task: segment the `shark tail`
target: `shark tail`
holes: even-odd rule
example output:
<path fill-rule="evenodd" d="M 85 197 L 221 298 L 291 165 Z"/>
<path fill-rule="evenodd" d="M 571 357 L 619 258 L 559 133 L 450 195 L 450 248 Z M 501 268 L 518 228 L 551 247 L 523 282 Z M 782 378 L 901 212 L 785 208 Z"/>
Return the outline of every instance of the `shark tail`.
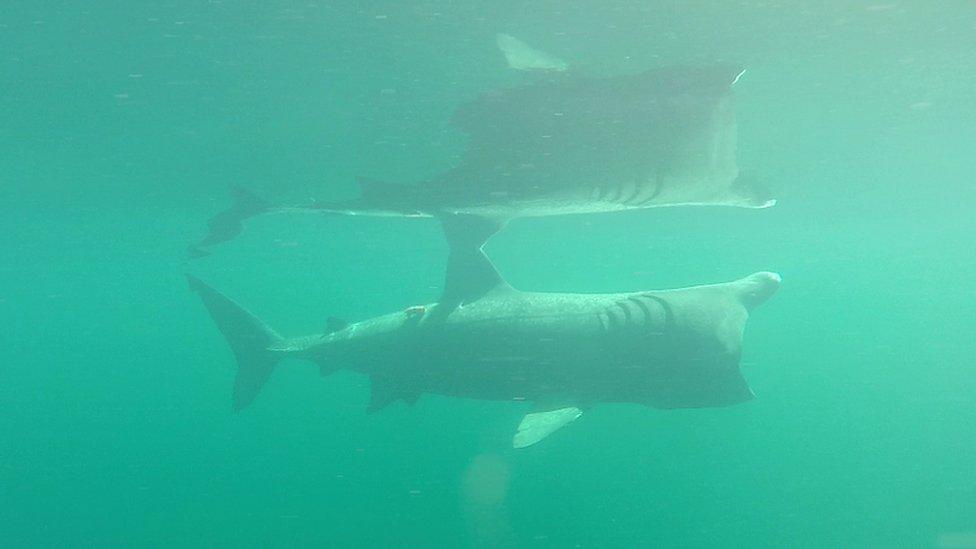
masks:
<path fill-rule="evenodd" d="M 309 204 L 293 206 L 277 204 L 266 200 L 243 188 L 234 188 L 234 202 L 229 208 L 217 214 L 208 220 L 208 234 L 199 242 L 189 247 L 188 254 L 191 258 L 205 257 L 211 253 L 205 248 L 234 239 L 242 233 L 245 220 L 261 215 L 272 213 L 311 213 L 389 217 L 434 217 L 418 205 L 415 186 L 389 183 L 360 177 L 358 181 L 362 197 L 353 200 L 332 202 L 313 202 Z"/>
<path fill-rule="evenodd" d="M 241 186 L 233 189 L 234 201 L 230 208 L 219 213 L 208 220 L 208 234 L 199 242 L 189 247 L 189 254 L 192 259 L 209 255 L 208 251 L 203 248 L 234 239 L 243 231 L 243 222 L 248 219 L 268 212 L 273 209 L 273 204 L 259 197 Z"/>
<path fill-rule="evenodd" d="M 186 275 L 191 288 L 198 293 L 218 328 L 225 337 L 238 363 L 233 392 L 233 409 L 238 410 L 243 409 L 253 401 L 270 377 L 276 364 L 285 356 L 282 352 L 271 349 L 283 340 L 279 335 L 254 315 L 232 300 L 192 275 Z"/>

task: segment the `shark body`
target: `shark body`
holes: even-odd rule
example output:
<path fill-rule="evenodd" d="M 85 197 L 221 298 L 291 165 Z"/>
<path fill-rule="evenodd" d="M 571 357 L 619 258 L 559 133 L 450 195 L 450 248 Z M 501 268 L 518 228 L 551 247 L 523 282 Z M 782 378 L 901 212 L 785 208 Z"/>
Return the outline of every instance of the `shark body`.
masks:
<path fill-rule="evenodd" d="M 385 200 L 397 209 L 435 215 L 440 212 L 474 214 L 498 219 L 687 205 L 770 206 L 773 200 L 762 190 L 739 181 L 736 160 L 736 125 L 731 87 L 744 71 L 737 67 L 717 66 L 700 68 L 677 67 L 609 78 L 596 78 L 555 74 L 527 86 L 489 93 L 457 110 L 453 121 L 469 138 L 467 150 L 458 166 L 430 180 L 385 193 Z"/>
<path fill-rule="evenodd" d="M 503 225 L 512 218 L 621 211 L 672 206 L 708 205 L 762 208 L 776 204 L 768 191 L 754 182 L 740 179 L 736 159 L 737 134 L 732 88 L 744 70 L 731 66 L 657 68 L 640 74 L 600 78 L 549 71 L 529 85 L 487 93 L 457 109 L 452 122 L 469 138 L 466 151 L 457 166 L 427 180 L 411 184 L 393 184 L 360 178 L 360 197 L 351 200 L 291 205 L 271 204 L 241 190 L 234 206 L 210 220 L 210 233 L 192 249 L 193 253 L 238 235 L 245 219 L 259 214 L 301 212 L 412 217 L 439 217 L 447 215 L 476 215 Z"/>
<path fill-rule="evenodd" d="M 240 305 L 195 277 L 189 277 L 238 361 L 232 402 L 237 410 L 250 405 L 281 359 L 289 357 L 311 360 L 326 374 L 344 367 L 370 376 L 372 393 L 369 409 L 375 411 L 399 399 L 412 403 L 425 393 L 476 399 L 533 402 L 534 408 L 520 423 L 511 442 L 516 448 L 533 445 L 577 418 L 589 407 L 604 402 L 629 402 L 657 408 L 722 407 L 744 402 L 754 397 L 739 369 L 743 332 L 751 310 L 768 299 L 780 286 L 776 273 L 759 272 L 733 282 L 669 290 L 606 294 L 533 293 L 515 290 L 503 281 L 480 247 L 511 218 L 601 212 L 688 205 L 713 205 L 761 208 L 776 203 L 763 188 L 740 180 L 735 160 L 736 129 L 731 88 L 743 72 L 737 67 L 671 68 L 609 78 L 588 78 L 568 73 L 566 64 L 503 34 L 497 41 L 512 69 L 546 71 L 531 85 L 488 93 L 458 109 L 453 121 L 468 137 L 467 151 L 457 166 L 426 181 L 410 185 L 360 180 L 361 196 L 353 200 L 289 206 L 276 205 L 239 190 L 235 206 L 210 220 L 210 233 L 190 251 L 194 253 L 238 235 L 245 219 L 259 214 L 299 212 L 439 218 L 450 248 L 443 294 L 439 301 L 350 324 L 334 319 L 324 333 L 284 338 Z"/>
<path fill-rule="evenodd" d="M 656 408 L 719 407 L 745 402 L 753 396 L 739 369 L 742 338 L 749 311 L 771 297 L 781 282 L 775 273 L 760 272 L 733 282 L 662 291 L 604 294 L 535 293 L 518 291 L 505 284 L 479 249 L 452 251 L 443 300 L 351 324 L 335 321 L 325 333 L 292 338 L 281 337 L 245 309 L 196 278 L 189 279 L 233 349 L 239 363 L 234 392 L 234 408 L 241 409 L 251 403 L 279 360 L 290 356 L 316 362 L 325 374 L 344 367 L 370 376 L 372 388 L 371 411 L 400 399 L 412 403 L 424 393 L 476 399 L 534 402 L 536 410 L 525 417 L 512 442 L 516 448 L 531 445 L 576 418 L 588 407 L 603 402 L 639 403 Z M 452 284 L 450 277 L 465 275 L 471 280 L 465 284 Z"/>

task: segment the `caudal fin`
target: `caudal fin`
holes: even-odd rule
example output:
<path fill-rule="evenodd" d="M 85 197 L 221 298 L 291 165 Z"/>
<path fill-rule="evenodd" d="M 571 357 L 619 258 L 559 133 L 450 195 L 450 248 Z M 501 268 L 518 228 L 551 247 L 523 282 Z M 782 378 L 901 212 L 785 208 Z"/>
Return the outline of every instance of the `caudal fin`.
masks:
<path fill-rule="evenodd" d="M 230 208 L 212 217 L 208 222 L 209 232 L 201 241 L 189 247 L 189 254 L 191 258 L 203 257 L 210 253 L 204 248 L 230 240 L 239 235 L 243 229 L 243 222 L 250 218 L 267 212 L 272 209 L 272 204 L 241 187 L 236 187 L 234 191 L 234 202 Z"/>
<path fill-rule="evenodd" d="M 333 202 L 314 202 L 302 205 L 288 205 L 276 204 L 263 199 L 243 188 L 234 189 L 235 200 L 231 207 L 219 213 L 208 220 L 208 234 L 199 242 L 189 247 L 188 253 L 191 258 L 197 258 L 209 255 L 208 247 L 231 240 L 242 232 L 244 223 L 248 219 L 259 215 L 271 213 L 306 213 L 377 216 L 386 217 L 432 217 L 431 213 L 421 207 L 416 186 L 394 184 L 363 178 L 358 178 L 361 196 L 352 200 Z"/>
<path fill-rule="evenodd" d="M 198 293 L 220 331 L 225 337 L 237 360 L 238 370 L 235 379 L 233 395 L 233 408 L 238 411 L 250 404 L 270 377 L 275 365 L 282 358 L 282 354 L 268 349 L 282 340 L 280 336 L 255 316 L 235 302 L 192 275 L 186 275 L 191 288 Z"/>

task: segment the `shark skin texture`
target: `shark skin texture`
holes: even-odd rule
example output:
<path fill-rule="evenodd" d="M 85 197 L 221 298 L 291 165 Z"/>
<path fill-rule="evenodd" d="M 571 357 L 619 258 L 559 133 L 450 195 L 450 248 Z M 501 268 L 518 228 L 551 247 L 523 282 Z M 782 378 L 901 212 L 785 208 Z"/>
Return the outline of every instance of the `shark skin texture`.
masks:
<path fill-rule="evenodd" d="M 424 393 L 474 399 L 533 402 L 536 408 L 524 418 L 512 442 L 516 448 L 532 445 L 580 416 L 586 408 L 604 402 L 628 402 L 664 409 L 731 406 L 752 399 L 753 394 L 738 368 L 743 334 L 750 311 L 767 300 L 781 285 L 777 274 L 762 271 L 732 282 L 670 290 L 604 294 L 537 293 L 516 291 L 500 280 L 472 301 L 456 299 L 414 307 L 354 323 L 335 322 L 333 331 L 298 337 L 282 337 L 241 306 L 195 277 L 189 277 L 191 287 L 198 293 L 239 361 L 234 391 L 234 409 L 249 406 L 282 358 L 299 358 L 317 363 L 324 374 L 343 368 L 369 375 L 372 385 L 371 412 L 400 399 L 412 404 Z"/>

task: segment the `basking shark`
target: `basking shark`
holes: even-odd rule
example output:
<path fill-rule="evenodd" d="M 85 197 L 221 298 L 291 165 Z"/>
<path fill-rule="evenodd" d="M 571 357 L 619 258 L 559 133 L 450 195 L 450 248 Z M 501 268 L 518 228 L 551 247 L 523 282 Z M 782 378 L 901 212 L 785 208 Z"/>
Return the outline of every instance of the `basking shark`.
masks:
<path fill-rule="evenodd" d="M 241 231 L 244 219 L 261 214 L 303 211 L 335 214 L 422 217 L 468 214 L 492 220 L 500 227 L 511 218 L 616 211 L 672 206 L 713 205 L 760 208 L 776 204 L 764 186 L 740 177 L 735 157 L 737 134 L 732 88 L 744 71 L 734 66 L 680 67 L 660 68 L 637 74 L 601 78 L 582 76 L 569 71 L 555 58 L 547 57 L 506 34 L 497 38 L 512 67 L 540 70 L 531 84 L 488 92 L 455 110 L 452 123 L 467 136 L 467 149 L 458 165 L 429 179 L 411 184 L 395 184 L 360 178 L 360 197 L 350 200 L 284 206 L 266 202 L 244 191 L 238 192 L 237 203 L 209 221 L 210 233 L 190 251 L 204 254 L 203 248 L 233 238 Z"/>
<path fill-rule="evenodd" d="M 289 356 L 318 363 L 323 375 L 344 367 L 370 376 L 372 393 L 369 410 L 374 411 L 400 399 L 412 404 L 424 393 L 476 399 L 533 402 L 535 408 L 522 419 L 512 440 L 515 448 L 532 445 L 580 416 L 588 407 L 605 402 L 639 403 L 656 408 L 722 407 L 741 403 L 754 397 L 739 368 L 743 333 L 750 311 L 771 297 L 780 285 L 779 275 L 762 271 L 732 282 L 669 290 L 603 294 L 539 293 L 517 291 L 505 283 L 478 246 L 452 249 L 442 298 L 438 303 L 414 306 L 393 313 L 350 324 L 332 319 L 326 332 L 299 337 L 282 337 L 238 304 L 195 277 L 188 277 L 238 360 L 233 396 L 233 408 L 242 409 L 253 401 L 279 361 Z"/>

